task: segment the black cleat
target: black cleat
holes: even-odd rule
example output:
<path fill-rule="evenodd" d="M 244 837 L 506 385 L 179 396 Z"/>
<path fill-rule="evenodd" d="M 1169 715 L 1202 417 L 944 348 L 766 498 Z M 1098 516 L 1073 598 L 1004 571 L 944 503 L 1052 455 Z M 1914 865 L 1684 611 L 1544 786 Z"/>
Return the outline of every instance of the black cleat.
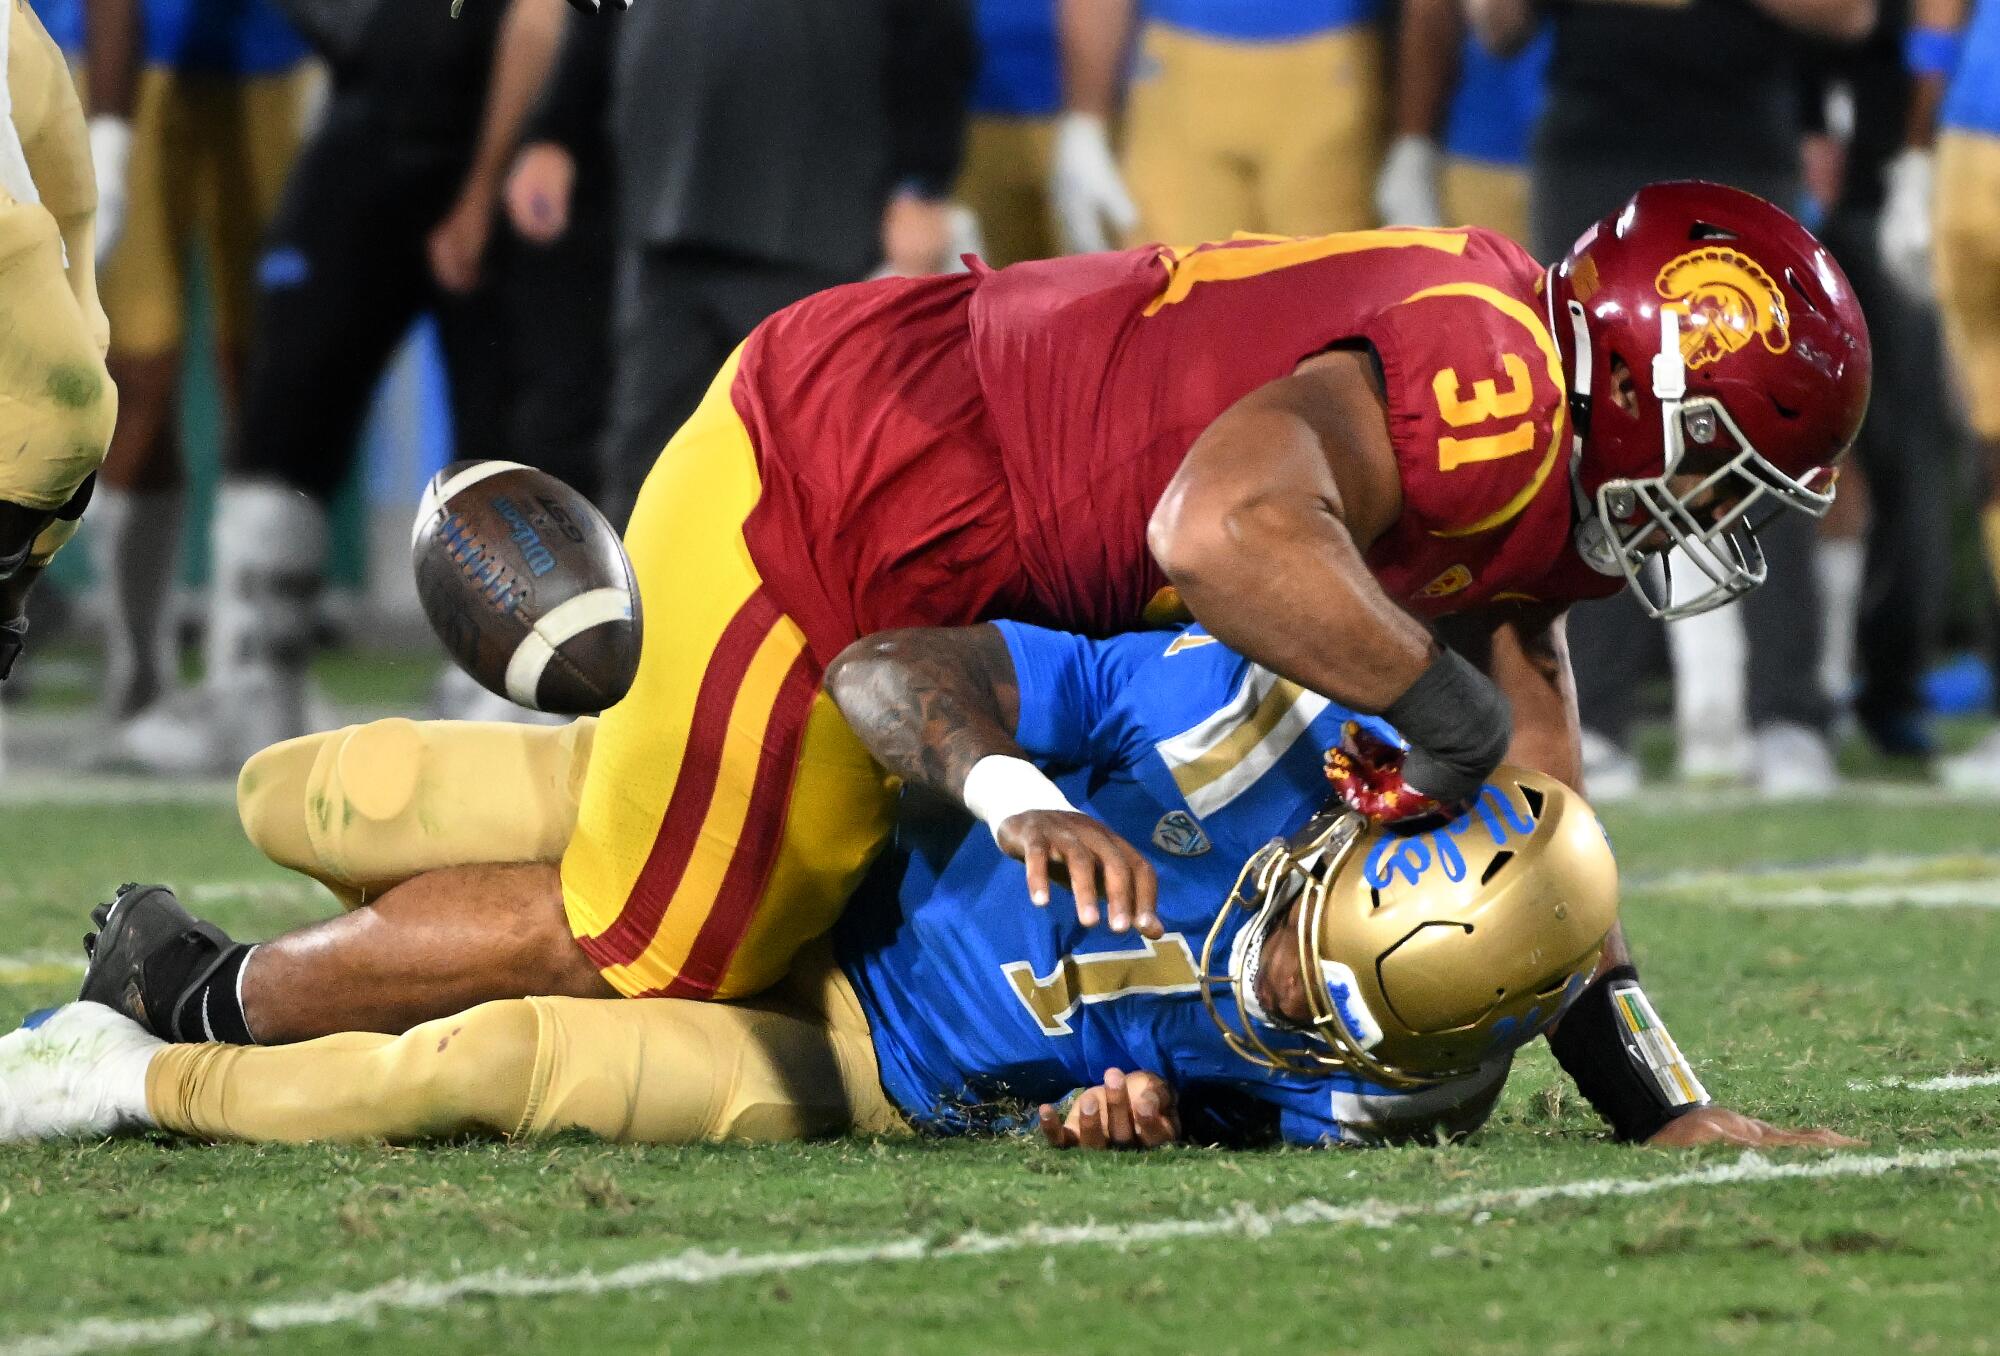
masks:
<path fill-rule="evenodd" d="M 88 965 L 78 1000 L 100 1003 L 129 1017 L 163 1039 L 174 1040 L 175 1010 L 230 954 L 236 945 L 217 925 L 197 919 L 181 906 L 171 890 L 164 885 L 124 884 L 113 900 L 92 910 L 91 918 L 98 930 L 84 937 Z"/>

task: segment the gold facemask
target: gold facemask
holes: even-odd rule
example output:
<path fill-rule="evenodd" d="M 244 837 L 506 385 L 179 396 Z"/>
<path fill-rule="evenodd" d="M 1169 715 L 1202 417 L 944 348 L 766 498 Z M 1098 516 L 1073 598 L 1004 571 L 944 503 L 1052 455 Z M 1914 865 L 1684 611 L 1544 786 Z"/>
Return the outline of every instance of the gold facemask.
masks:
<path fill-rule="evenodd" d="M 1203 950 L 1204 1002 L 1232 1049 L 1252 1064 L 1311 1076 L 1344 1071 L 1396 1088 L 1463 1076 L 1539 1034 L 1588 981 L 1617 916 L 1617 871 L 1605 833 L 1586 803 L 1559 781 L 1522 768 L 1501 766 L 1465 816 L 1429 833 L 1399 836 L 1334 805 L 1287 839 L 1275 840 L 1249 859 L 1209 933 Z M 1291 1025 L 1261 1013 L 1255 998 L 1256 971 L 1266 937 L 1282 924 L 1295 936 L 1312 1016 L 1297 1045 L 1272 1046 Z M 1248 913 L 1226 958 L 1216 952 L 1238 911 Z M 1237 998 L 1225 1008 L 1216 992 L 1226 988 Z"/>

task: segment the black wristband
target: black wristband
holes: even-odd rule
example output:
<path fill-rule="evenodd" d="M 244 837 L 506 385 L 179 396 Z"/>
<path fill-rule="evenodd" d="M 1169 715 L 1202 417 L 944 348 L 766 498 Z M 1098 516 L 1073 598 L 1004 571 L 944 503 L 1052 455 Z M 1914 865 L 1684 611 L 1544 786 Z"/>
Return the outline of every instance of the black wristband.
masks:
<path fill-rule="evenodd" d="M 1494 681 L 1452 650 L 1443 647 L 1415 682 L 1382 713 L 1411 747 L 1403 767 L 1403 779 L 1417 791 L 1446 803 L 1470 801 L 1501 761 L 1512 739 L 1511 711 Z"/>
<path fill-rule="evenodd" d="M 1709 1100 L 1638 985 L 1635 968 L 1621 965 L 1596 978 L 1546 1036 L 1557 1061 L 1622 1142 L 1645 1141 L 1672 1120 Z"/>

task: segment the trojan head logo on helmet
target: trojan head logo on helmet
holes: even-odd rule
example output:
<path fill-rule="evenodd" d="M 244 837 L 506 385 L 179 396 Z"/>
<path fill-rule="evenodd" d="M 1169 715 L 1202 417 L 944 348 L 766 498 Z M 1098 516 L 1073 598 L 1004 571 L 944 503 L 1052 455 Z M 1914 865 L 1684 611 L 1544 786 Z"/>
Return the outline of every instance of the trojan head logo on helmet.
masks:
<path fill-rule="evenodd" d="M 1590 808 L 1561 782 L 1521 768 L 1502 766 L 1465 816 L 1430 833 L 1402 836 L 1335 809 L 1323 812 L 1291 839 L 1275 841 L 1250 859 L 1209 934 L 1202 959 L 1207 1009 L 1236 1053 L 1264 1067 L 1308 1075 L 1344 1071 L 1387 1086 L 1409 1086 L 1464 1075 L 1517 1048 L 1547 1027 L 1589 980 L 1617 915 L 1616 870 L 1607 839 Z M 1255 995 L 1265 942 L 1281 927 L 1295 940 L 1312 1018 L 1303 1025 L 1264 1010 Z M 1242 922 L 1225 958 L 1216 955 L 1232 921 Z"/>
<path fill-rule="evenodd" d="M 1833 499 L 1833 466 L 1858 433 L 1868 402 L 1871 354 L 1866 323 L 1848 281 L 1829 252 L 1790 216 L 1754 195 L 1706 182 L 1652 184 L 1587 231 L 1545 278 L 1549 318 L 1568 369 L 1574 432 L 1570 473 L 1577 506 L 1576 548 L 1593 569 L 1625 577 L 1653 616 L 1682 617 L 1725 604 L 1763 581 L 1766 569 L 1754 526 L 1774 509 L 1824 515 Z M 1671 561 L 1663 581 L 1650 576 L 1649 561 L 1671 546 L 1677 563 L 1702 575 L 1706 586 L 1677 597 Z"/>

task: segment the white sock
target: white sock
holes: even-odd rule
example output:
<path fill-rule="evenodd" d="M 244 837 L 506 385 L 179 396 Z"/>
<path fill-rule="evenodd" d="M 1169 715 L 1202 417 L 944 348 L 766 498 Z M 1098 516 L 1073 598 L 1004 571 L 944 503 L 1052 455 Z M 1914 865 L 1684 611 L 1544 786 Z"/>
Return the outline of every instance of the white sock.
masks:
<path fill-rule="evenodd" d="M 328 533 L 324 507 L 303 492 L 268 481 L 228 480 L 219 493 L 212 533 L 213 561 L 206 656 L 210 681 L 221 688 L 270 674 L 301 680 L 310 652 L 318 597 L 321 590 Z"/>
<path fill-rule="evenodd" d="M 105 606 L 106 696 L 113 717 L 126 717 L 173 687 L 176 666 L 172 593 L 185 502 L 179 491 L 137 493 L 100 487 L 89 506 L 83 530 Z"/>
<path fill-rule="evenodd" d="M 1824 640 L 1820 676 L 1823 688 L 1837 707 L 1845 709 L 1851 700 L 1855 678 L 1856 636 L 1865 562 L 1865 546 L 1860 538 L 1822 536 L 1817 543 L 1815 565 L 1822 596 Z"/>
<path fill-rule="evenodd" d="M 1669 623 L 1666 628 L 1674 677 L 1675 723 L 1682 775 L 1697 776 L 1738 776 L 1746 771 L 1749 756 L 1746 683 L 1747 641 L 1740 611 L 1733 605 Z"/>

